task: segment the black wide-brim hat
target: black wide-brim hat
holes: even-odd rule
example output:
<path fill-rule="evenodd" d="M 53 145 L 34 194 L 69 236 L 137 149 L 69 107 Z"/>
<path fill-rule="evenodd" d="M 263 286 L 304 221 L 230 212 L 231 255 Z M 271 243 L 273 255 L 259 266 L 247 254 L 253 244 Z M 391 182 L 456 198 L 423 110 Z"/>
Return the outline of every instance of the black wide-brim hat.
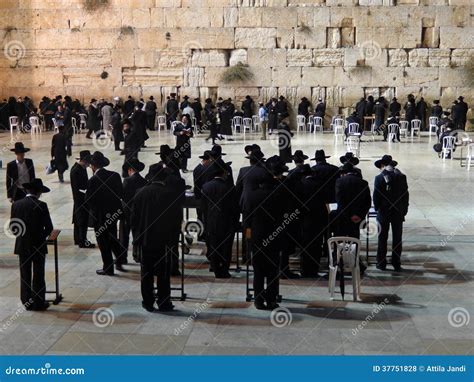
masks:
<path fill-rule="evenodd" d="M 91 156 L 91 152 L 88 150 L 87 150 L 80 151 L 79 156 L 76 160 L 83 160 L 87 162 L 90 162 Z"/>
<path fill-rule="evenodd" d="M 206 150 L 203 154 L 204 155 L 199 156 L 200 160 L 201 159 L 209 160 L 211 157 L 211 152 L 210 150 Z"/>
<path fill-rule="evenodd" d="M 305 160 L 309 158 L 308 156 L 304 154 L 302 150 L 296 150 L 294 153 L 293 157 L 292 155 L 292 160 L 299 159 L 301 160 Z"/>
<path fill-rule="evenodd" d="M 125 162 L 125 167 L 127 170 L 131 168 L 132 169 L 138 172 L 140 172 L 144 170 L 145 168 L 145 164 L 141 162 L 137 159 L 135 158 L 133 158 Z"/>
<path fill-rule="evenodd" d="M 106 167 L 110 164 L 110 160 L 104 156 L 104 154 L 98 151 L 95 151 L 91 156 L 90 160 L 90 164 L 93 165 L 100 167 Z"/>
<path fill-rule="evenodd" d="M 398 162 L 393 160 L 391 155 L 384 155 L 382 158 L 374 162 L 375 167 L 379 168 L 380 169 L 382 165 L 386 166 L 390 165 L 394 167 L 398 165 Z"/>
<path fill-rule="evenodd" d="M 355 166 L 359 164 L 359 160 L 357 157 L 356 158 L 352 152 L 347 152 L 345 155 L 340 157 L 340 161 L 343 165 L 344 164 L 347 162 L 348 162 Z"/>
<path fill-rule="evenodd" d="M 169 155 L 173 151 L 169 145 L 161 145 L 160 147 L 160 151 L 154 154 L 157 155 Z"/>
<path fill-rule="evenodd" d="M 330 158 L 330 156 L 325 155 L 325 151 L 323 150 L 316 150 L 314 159 L 313 157 L 311 160 L 316 161 L 320 161 L 324 160 L 328 158 Z"/>
<path fill-rule="evenodd" d="M 36 192 L 47 193 L 51 191 L 48 187 L 44 186 L 42 180 L 38 178 L 36 178 L 32 181 L 28 183 L 25 183 L 22 185 L 26 190 Z"/>
<path fill-rule="evenodd" d="M 214 145 L 210 151 L 210 155 L 213 157 L 217 157 L 227 155 L 227 154 L 222 152 L 222 147 L 218 145 Z"/>
<path fill-rule="evenodd" d="M 257 161 L 261 161 L 265 159 L 263 152 L 261 150 L 255 149 L 257 150 L 252 150 L 251 154 L 250 155 L 245 158 L 247 159 L 251 159 Z"/>
<path fill-rule="evenodd" d="M 30 149 L 25 147 L 23 143 L 21 142 L 16 142 L 14 148 L 9 150 L 15 153 L 25 153 L 30 151 Z"/>

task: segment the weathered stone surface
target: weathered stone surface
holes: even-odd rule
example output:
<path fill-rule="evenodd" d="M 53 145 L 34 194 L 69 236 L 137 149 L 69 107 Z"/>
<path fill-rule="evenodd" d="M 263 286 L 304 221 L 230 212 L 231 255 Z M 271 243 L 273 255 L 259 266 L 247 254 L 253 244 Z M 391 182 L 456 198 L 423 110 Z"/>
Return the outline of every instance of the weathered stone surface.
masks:
<path fill-rule="evenodd" d="M 474 61 L 474 50 L 470 49 L 454 49 L 451 53 L 451 64 L 455 67 L 466 65 Z"/>
<path fill-rule="evenodd" d="M 448 67 L 450 66 L 450 62 L 451 50 L 449 49 L 429 49 L 429 56 L 428 60 L 429 62 L 429 66 L 434 67 Z"/>
<path fill-rule="evenodd" d="M 308 86 L 308 85 L 313 86 L 329 86 L 333 84 L 334 72 L 334 67 L 323 67 L 319 68 L 313 67 L 307 68 L 302 68 L 302 84 Z"/>
<path fill-rule="evenodd" d="M 414 49 L 409 52 L 408 57 L 409 66 L 412 67 L 427 67 L 428 65 L 428 49 Z"/>
<path fill-rule="evenodd" d="M 276 48 L 276 42 L 277 32 L 276 28 L 235 28 L 235 48 Z"/>
<path fill-rule="evenodd" d="M 231 51 L 231 52 L 229 60 L 229 64 L 230 66 L 234 66 L 238 64 L 239 63 L 247 64 L 248 60 L 247 50 L 243 49 L 238 49 Z"/>
<path fill-rule="evenodd" d="M 388 51 L 389 55 L 389 66 L 394 67 L 403 67 L 407 66 L 408 60 L 408 55 L 406 51 L 402 49 L 391 49 Z"/>
<path fill-rule="evenodd" d="M 461 28 L 455 27 L 440 27 L 440 48 L 467 48 L 474 49 L 474 27 Z"/>
<path fill-rule="evenodd" d="M 314 57 L 314 62 L 315 66 L 342 66 L 344 61 L 344 49 L 313 49 Z"/>
<path fill-rule="evenodd" d="M 287 52 L 287 67 L 293 67 L 312 66 L 313 60 L 313 51 L 310 49 L 289 49 Z"/>
<path fill-rule="evenodd" d="M 299 86 L 302 80 L 301 77 L 302 77 L 301 72 L 301 68 L 282 68 L 278 67 L 272 69 L 272 85 L 277 87 L 294 85 L 295 86 Z"/>
<path fill-rule="evenodd" d="M 285 67 L 287 60 L 287 49 L 248 49 L 248 62 L 250 66 L 259 66 L 263 68 L 278 67 Z"/>
<path fill-rule="evenodd" d="M 204 51 L 198 50 L 194 50 L 196 51 L 192 51 L 192 66 L 196 66 L 207 67 L 209 66 L 214 67 L 221 67 L 226 66 L 226 56 L 224 52 L 216 50 Z"/>

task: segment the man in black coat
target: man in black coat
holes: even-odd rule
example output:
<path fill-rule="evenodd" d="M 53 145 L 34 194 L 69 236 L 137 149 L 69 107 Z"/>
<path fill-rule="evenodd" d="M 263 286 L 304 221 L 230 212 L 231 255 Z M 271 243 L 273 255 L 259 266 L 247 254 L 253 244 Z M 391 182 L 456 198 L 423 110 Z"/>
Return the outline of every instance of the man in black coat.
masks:
<path fill-rule="evenodd" d="M 93 219 L 95 233 L 98 245 L 101 253 L 103 264 L 103 268 L 96 271 L 97 275 L 106 275 L 110 276 L 114 275 L 114 263 L 112 253 L 116 256 L 116 270 L 123 271 L 123 263 L 121 246 L 117 236 L 117 222 L 123 213 L 122 208 L 122 201 L 123 193 L 122 182 L 119 174 L 105 169 L 111 162 L 100 152 L 96 151 L 91 157 L 90 164 L 94 174 L 88 181 L 86 196 L 86 201 Z"/>
<path fill-rule="evenodd" d="M 392 101 L 389 106 L 389 111 L 391 115 L 396 115 L 396 114 L 401 112 L 401 105 L 398 101 L 396 97 L 395 96 L 392 100 Z"/>
<path fill-rule="evenodd" d="M 434 104 L 431 109 L 431 116 L 441 118 L 441 117 L 443 113 L 443 109 L 441 105 L 439 100 L 434 100 L 433 103 Z"/>
<path fill-rule="evenodd" d="M 320 98 L 319 97 L 318 102 L 315 108 L 315 116 L 321 117 L 324 120 L 326 109 L 326 105 L 322 98 Z"/>
<path fill-rule="evenodd" d="M 170 98 L 167 102 L 165 106 L 165 110 L 167 119 L 168 130 L 170 127 L 171 122 L 176 121 L 178 117 L 179 111 L 179 104 L 177 100 L 176 99 L 176 93 L 170 93 Z"/>
<path fill-rule="evenodd" d="M 339 176 L 339 168 L 331 164 L 327 163 L 326 159 L 331 156 L 326 156 L 324 150 L 316 150 L 315 157 L 310 160 L 316 161 L 316 165 L 315 165 L 310 169 L 313 171 L 314 175 L 323 186 L 324 190 L 324 199 L 327 204 L 335 203 L 335 187 L 336 181 Z"/>
<path fill-rule="evenodd" d="M 250 95 L 247 95 L 242 103 L 242 107 L 241 108 L 243 112 L 243 116 L 246 118 L 252 118 L 254 109 L 254 102 Z"/>
<path fill-rule="evenodd" d="M 392 258 L 391 262 L 393 267 L 396 272 L 402 271 L 401 264 L 402 244 L 403 222 L 408 211 L 409 201 L 409 194 L 406 176 L 399 171 L 394 169 L 398 162 L 392 160 L 392 156 L 384 155 L 382 159 L 375 161 L 375 166 L 381 170 L 381 173 L 375 177 L 373 200 L 374 202 L 374 207 L 377 212 L 377 221 L 380 227 L 380 231 L 378 237 L 377 260 L 377 268 L 385 271 L 387 263 L 386 257 L 387 249 L 388 233 L 391 225 L 392 231 Z"/>
<path fill-rule="evenodd" d="M 304 154 L 302 150 L 296 150 L 293 156 L 293 160 L 295 164 L 295 168 L 294 168 L 288 172 L 287 178 L 290 180 L 294 182 L 298 182 L 299 181 L 303 178 L 304 174 L 303 169 L 305 160 L 309 159 L 309 157 L 308 156 Z"/>
<path fill-rule="evenodd" d="M 228 174 L 224 164 L 220 166 L 214 166 L 212 170 L 213 179 L 204 184 L 202 191 L 202 199 L 201 206 L 204 219 L 207 238 L 206 242 L 207 246 L 207 256 L 211 263 L 211 267 L 215 274 L 215 278 L 230 278 L 229 270 L 232 254 L 232 249 L 235 233 L 239 219 L 239 214 L 238 203 L 234 187 L 226 182 L 226 178 Z"/>
<path fill-rule="evenodd" d="M 96 246 L 87 240 L 87 233 L 89 216 L 89 212 L 85 202 L 85 195 L 88 184 L 88 178 L 87 169 L 89 165 L 91 154 L 89 150 L 85 150 L 80 152 L 79 158 L 75 158 L 79 161 L 72 166 L 70 173 L 70 178 L 74 204 L 73 209 L 74 239 L 74 244 L 79 246 L 79 248 L 93 248 Z"/>
<path fill-rule="evenodd" d="M 124 141 L 123 129 L 123 125 L 121 122 L 120 106 L 116 105 L 114 108 L 111 116 L 112 134 L 113 139 L 114 143 L 114 147 L 115 151 L 120 151 L 120 143 Z"/>
<path fill-rule="evenodd" d="M 137 192 L 148 183 L 139 173 L 144 170 L 145 165 L 137 159 L 135 158 L 130 160 L 125 164 L 128 176 L 123 180 L 123 213 L 120 220 L 119 229 L 119 239 L 121 244 L 122 250 L 121 258 L 124 263 L 128 263 L 128 252 L 130 232 L 130 221 L 131 207 L 134 198 Z"/>
<path fill-rule="evenodd" d="M 336 194 L 337 210 L 335 214 L 336 222 L 336 236 L 347 236 L 360 239 L 360 224 L 366 217 L 371 205 L 371 198 L 369 184 L 361 177 L 360 172 L 354 170 L 354 166 L 350 162 L 346 162 L 340 169 L 341 176 L 336 182 Z"/>
<path fill-rule="evenodd" d="M 27 310 L 45 311 L 50 305 L 45 301 L 46 286 L 45 279 L 45 264 L 47 252 L 46 240 L 52 231 L 53 227 L 47 204 L 39 200 L 42 193 L 50 192 L 49 188 L 45 187 L 40 179 L 32 179 L 30 183 L 25 183 L 23 186 L 27 193 L 26 197 L 13 203 L 11 210 L 10 231 L 16 237 L 14 254 L 19 255 L 20 268 L 21 290 L 21 301 Z"/>
<path fill-rule="evenodd" d="M 100 119 L 101 121 L 100 111 L 97 104 L 97 100 L 93 98 L 94 99 L 91 99 L 87 114 L 88 114 L 87 123 L 88 133 L 87 131 L 86 138 L 92 139 L 92 132 L 96 133 L 100 132 L 101 128 L 101 124 Z"/>
<path fill-rule="evenodd" d="M 25 197 L 26 193 L 23 187 L 23 183 L 28 183 L 35 178 L 35 171 L 33 161 L 25 158 L 25 153 L 31 150 L 25 147 L 22 142 L 16 142 L 14 148 L 10 150 L 16 154 L 16 160 L 12 161 L 7 164 L 6 179 L 7 196 L 10 201 L 11 202 L 19 200 Z"/>
<path fill-rule="evenodd" d="M 65 131 L 65 126 L 58 126 L 58 133 L 53 136 L 52 140 L 51 153 L 51 157 L 55 164 L 57 170 L 60 183 L 64 183 L 64 172 L 69 168 L 67 160 L 67 152 L 69 143 Z"/>
<path fill-rule="evenodd" d="M 122 126 L 124 138 L 124 148 L 121 154 L 125 155 L 124 162 L 122 169 L 122 177 L 125 178 L 128 176 L 128 167 L 127 163 L 133 159 L 137 159 L 140 148 L 141 143 L 138 136 L 136 132 L 132 126 L 131 121 L 128 119 L 122 122 Z"/>
<path fill-rule="evenodd" d="M 381 125 L 384 123 L 385 119 L 385 105 L 378 99 L 374 107 L 375 119 L 375 132 L 378 134 L 382 133 L 381 132 Z"/>
<path fill-rule="evenodd" d="M 184 200 L 184 189 L 178 193 L 174 183 L 169 181 L 169 173 L 162 163 L 151 165 L 148 176 L 150 183 L 138 191 L 133 200 L 130 220 L 135 245 L 141 253 L 141 280 L 142 306 L 148 311 L 154 311 L 155 294 L 153 288 L 155 275 L 158 276 L 157 284 L 158 290 L 157 306 L 160 311 L 169 311 L 174 309 L 170 296 L 170 281 L 172 248 L 175 244 L 175 232 L 180 231 L 182 222 L 182 212 Z"/>
<path fill-rule="evenodd" d="M 194 168 L 193 173 L 193 186 L 194 196 L 197 201 L 201 201 L 202 192 L 202 188 L 206 180 L 206 173 L 208 170 L 211 163 L 211 158 L 210 154 L 211 154 L 210 150 L 207 150 L 199 157 L 202 161 Z M 198 220 L 205 223 L 201 207 L 196 209 Z M 204 232 L 202 232 L 198 240 L 202 239 Z"/>
<path fill-rule="evenodd" d="M 135 107 L 134 111 L 130 118 L 133 126 L 133 131 L 135 132 L 137 139 L 140 148 L 146 148 L 145 142 L 149 137 L 147 133 L 147 116 L 146 112 L 142 111 L 138 102 Z"/>
<path fill-rule="evenodd" d="M 155 122 L 157 107 L 156 103 L 153 96 L 150 96 L 148 101 L 146 102 L 145 106 L 145 110 L 147 121 L 147 126 L 149 130 L 154 130 L 155 128 Z"/>
<path fill-rule="evenodd" d="M 127 117 L 132 113 L 134 109 L 135 103 L 134 99 L 129 94 L 127 101 L 125 101 L 123 109 L 124 111 L 125 117 Z"/>
<path fill-rule="evenodd" d="M 194 112 L 194 115 L 196 119 L 196 123 L 198 127 L 199 130 L 199 132 L 202 126 L 202 113 L 204 109 L 203 108 L 199 98 L 195 98 L 194 102 L 190 105 Z"/>
<path fill-rule="evenodd" d="M 459 95 L 458 99 L 459 103 L 458 102 L 459 108 L 458 106 L 459 112 L 459 121 L 458 126 L 455 127 L 459 129 L 465 130 L 465 126 L 467 121 L 467 118 L 468 106 L 466 102 L 464 102 L 464 97 Z"/>
<path fill-rule="evenodd" d="M 305 116 L 306 120 L 308 120 L 309 114 L 309 109 L 311 105 L 309 101 L 306 97 L 302 97 L 301 100 L 301 101 L 298 105 L 298 115 L 302 115 Z"/>
<path fill-rule="evenodd" d="M 425 130 L 426 124 L 426 119 L 428 106 L 426 102 L 422 96 L 419 101 L 416 104 L 416 110 L 417 116 L 421 121 L 421 130 Z"/>
<path fill-rule="evenodd" d="M 355 107 L 355 111 L 357 112 L 357 116 L 358 116 L 361 122 L 361 128 L 363 128 L 362 123 L 363 123 L 366 109 L 367 102 L 365 98 L 363 96 L 357 103 Z"/>

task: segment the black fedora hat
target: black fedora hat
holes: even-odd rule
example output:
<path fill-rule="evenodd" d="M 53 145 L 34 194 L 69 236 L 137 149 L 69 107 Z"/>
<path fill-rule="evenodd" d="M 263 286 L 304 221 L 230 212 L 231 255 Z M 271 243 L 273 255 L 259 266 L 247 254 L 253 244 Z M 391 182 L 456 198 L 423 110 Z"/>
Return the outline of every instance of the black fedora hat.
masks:
<path fill-rule="evenodd" d="M 136 172 L 140 172 L 144 170 L 145 166 L 145 164 L 141 162 L 136 158 L 133 158 L 125 162 L 124 166 L 126 170 L 131 169 L 135 170 Z"/>
<path fill-rule="evenodd" d="M 173 150 L 171 148 L 169 145 L 165 144 L 166 145 L 160 145 L 160 151 L 154 154 L 157 155 L 167 155 L 171 154 Z"/>
<path fill-rule="evenodd" d="M 268 171 L 273 175 L 280 175 L 289 170 L 288 166 L 286 166 L 286 165 L 278 155 L 276 155 L 271 157 L 266 161 L 265 165 Z"/>
<path fill-rule="evenodd" d="M 380 169 L 382 165 L 385 166 L 386 166 L 390 165 L 394 167 L 398 165 L 398 162 L 394 161 L 390 155 L 384 155 L 382 158 L 374 162 L 375 167 L 379 168 Z"/>
<path fill-rule="evenodd" d="M 227 155 L 227 154 L 222 152 L 222 146 L 218 145 L 214 145 L 210 151 L 210 153 L 211 157 L 215 158 L 219 158 L 221 156 Z"/>
<path fill-rule="evenodd" d="M 98 101 L 94 98 L 92 98 L 90 102 L 91 103 L 97 102 Z"/>
<path fill-rule="evenodd" d="M 292 158 L 295 162 L 301 162 L 309 158 L 308 156 L 304 154 L 302 150 L 296 150 L 293 155 Z"/>
<path fill-rule="evenodd" d="M 91 156 L 90 161 L 91 165 L 93 165 L 99 167 L 107 167 L 110 163 L 109 159 L 105 157 L 103 153 L 99 151 L 95 151 Z"/>
<path fill-rule="evenodd" d="M 9 150 L 15 153 L 25 153 L 29 151 L 30 151 L 30 149 L 25 147 L 23 143 L 21 142 L 16 142 L 14 148 Z"/>
<path fill-rule="evenodd" d="M 203 155 L 199 156 L 200 159 L 209 160 L 211 157 L 211 151 L 209 150 L 205 150 L 207 151 L 204 151 Z"/>
<path fill-rule="evenodd" d="M 340 174 L 345 174 L 350 173 L 355 171 L 354 165 L 353 164 L 349 162 L 345 162 L 339 169 Z"/>
<path fill-rule="evenodd" d="M 261 161 L 265 159 L 264 156 L 263 152 L 261 150 L 255 149 L 257 150 L 252 150 L 251 154 L 245 158 L 257 161 Z"/>
<path fill-rule="evenodd" d="M 91 152 L 88 150 L 82 150 L 81 152 L 80 150 L 79 157 L 75 159 L 79 160 L 83 160 L 87 162 L 89 162 L 91 158 Z"/>
<path fill-rule="evenodd" d="M 42 180 L 38 178 L 34 178 L 30 183 L 24 183 L 23 186 L 27 191 L 46 193 L 50 192 L 50 190 L 48 187 L 44 186 Z"/>
<path fill-rule="evenodd" d="M 314 158 L 311 158 L 311 160 L 318 161 L 324 161 L 331 156 L 325 156 L 325 151 L 323 150 L 316 150 Z"/>
<path fill-rule="evenodd" d="M 343 164 L 347 162 L 351 163 L 352 165 L 356 166 L 359 164 L 359 160 L 357 157 L 356 158 L 352 152 L 346 152 L 346 154 L 345 155 L 340 157 L 340 162 Z"/>

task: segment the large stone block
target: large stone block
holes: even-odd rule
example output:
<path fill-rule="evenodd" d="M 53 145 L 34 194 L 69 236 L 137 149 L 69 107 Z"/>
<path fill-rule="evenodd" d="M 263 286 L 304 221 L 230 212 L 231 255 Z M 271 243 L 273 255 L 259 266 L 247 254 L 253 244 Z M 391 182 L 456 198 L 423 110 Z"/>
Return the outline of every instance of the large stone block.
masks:
<path fill-rule="evenodd" d="M 177 8 L 168 10 L 164 11 L 165 19 L 165 26 L 171 28 L 177 28 L 177 27 L 186 29 L 189 26 L 197 27 L 202 28 L 210 27 L 210 16 L 209 9 L 205 8 Z"/>
<path fill-rule="evenodd" d="M 415 85 L 426 86 L 432 86 L 434 87 L 439 86 L 440 74 L 439 68 L 405 68 L 405 86 L 411 86 Z"/>
<path fill-rule="evenodd" d="M 183 69 L 165 69 L 143 68 L 124 68 L 123 71 L 122 81 L 125 86 L 154 86 L 157 84 L 164 86 L 179 86 L 183 85 Z"/>
<path fill-rule="evenodd" d="M 238 64 L 239 63 L 247 64 L 248 60 L 247 50 L 243 49 L 237 49 L 230 52 L 229 64 L 230 66 L 234 66 Z"/>
<path fill-rule="evenodd" d="M 192 52 L 192 66 L 209 67 L 207 66 L 216 67 L 222 67 L 226 66 L 226 54 L 221 51 L 215 50 L 205 51 L 197 50 Z"/>
<path fill-rule="evenodd" d="M 298 27 L 295 31 L 295 42 L 294 46 L 298 49 L 319 48 L 326 48 L 326 32 L 325 28 L 318 27 L 314 27 L 309 30 L 303 30 Z"/>
<path fill-rule="evenodd" d="M 316 86 L 330 86 L 333 84 L 334 72 L 334 67 L 302 67 L 302 85 L 315 87 Z"/>
<path fill-rule="evenodd" d="M 342 66 L 344 61 L 344 49 L 313 49 L 314 59 L 314 66 Z"/>
<path fill-rule="evenodd" d="M 262 17 L 262 26 L 267 27 L 273 27 L 277 26 L 280 28 L 292 28 L 297 27 L 297 9 L 294 7 L 290 8 L 267 7 L 261 8 L 263 12 Z"/>
<path fill-rule="evenodd" d="M 194 67 L 192 68 L 185 68 L 184 71 L 184 80 L 183 85 L 186 87 L 198 87 L 204 85 L 205 69 L 203 68 Z"/>
<path fill-rule="evenodd" d="M 470 49 L 454 49 L 451 53 L 451 65 L 455 67 L 460 66 L 464 66 L 474 61 L 474 50 Z"/>
<path fill-rule="evenodd" d="M 440 48 L 474 48 L 474 27 L 467 27 L 463 28 L 453 27 L 440 27 Z"/>
<path fill-rule="evenodd" d="M 276 41 L 278 49 L 279 48 L 284 48 L 289 49 L 294 48 L 294 29 L 281 28 L 277 28 L 277 36 Z"/>
<path fill-rule="evenodd" d="M 287 52 L 287 66 L 290 67 L 312 66 L 313 60 L 313 53 L 311 49 L 289 49 Z"/>
<path fill-rule="evenodd" d="M 465 86 L 468 82 L 467 74 L 465 69 L 461 67 L 462 68 L 439 68 L 439 87 L 452 87 Z"/>
<path fill-rule="evenodd" d="M 412 67 L 427 67 L 428 65 L 428 59 L 429 53 L 428 49 L 414 49 L 409 52 L 408 58 L 409 66 Z"/>
<path fill-rule="evenodd" d="M 263 68 L 280 67 L 285 67 L 287 62 L 287 49 L 248 49 L 248 62 L 250 66 L 259 66 Z"/>
<path fill-rule="evenodd" d="M 404 68 L 387 68 L 383 70 L 372 70 L 371 75 L 371 80 L 370 82 L 371 86 L 383 87 L 394 86 L 404 86 Z"/>
<path fill-rule="evenodd" d="M 408 65 L 408 55 L 405 49 L 389 49 L 388 52 L 389 62 L 389 66 L 392 67 L 404 67 Z"/>
<path fill-rule="evenodd" d="M 302 79 L 301 68 L 299 67 L 287 68 L 277 67 L 272 69 L 272 85 L 276 87 L 287 86 L 293 85 L 298 87 L 301 83 Z"/>
<path fill-rule="evenodd" d="M 259 27 L 263 26 L 262 21 L 263 8 L 248 8 L 242 7 L 244 8 L 238 8 L 238 27 Z"/>
<path fill-rule="evenodd" d="M 449 67 L 451 63 L 450 62 L 451 50 L 449 49 L 429 49 L 429 66 L 434 67 Z"/>
<path fill-rule="evenodd" d="M 235 28 L 235 48 L 276 48 L 277 28 Z"/>

